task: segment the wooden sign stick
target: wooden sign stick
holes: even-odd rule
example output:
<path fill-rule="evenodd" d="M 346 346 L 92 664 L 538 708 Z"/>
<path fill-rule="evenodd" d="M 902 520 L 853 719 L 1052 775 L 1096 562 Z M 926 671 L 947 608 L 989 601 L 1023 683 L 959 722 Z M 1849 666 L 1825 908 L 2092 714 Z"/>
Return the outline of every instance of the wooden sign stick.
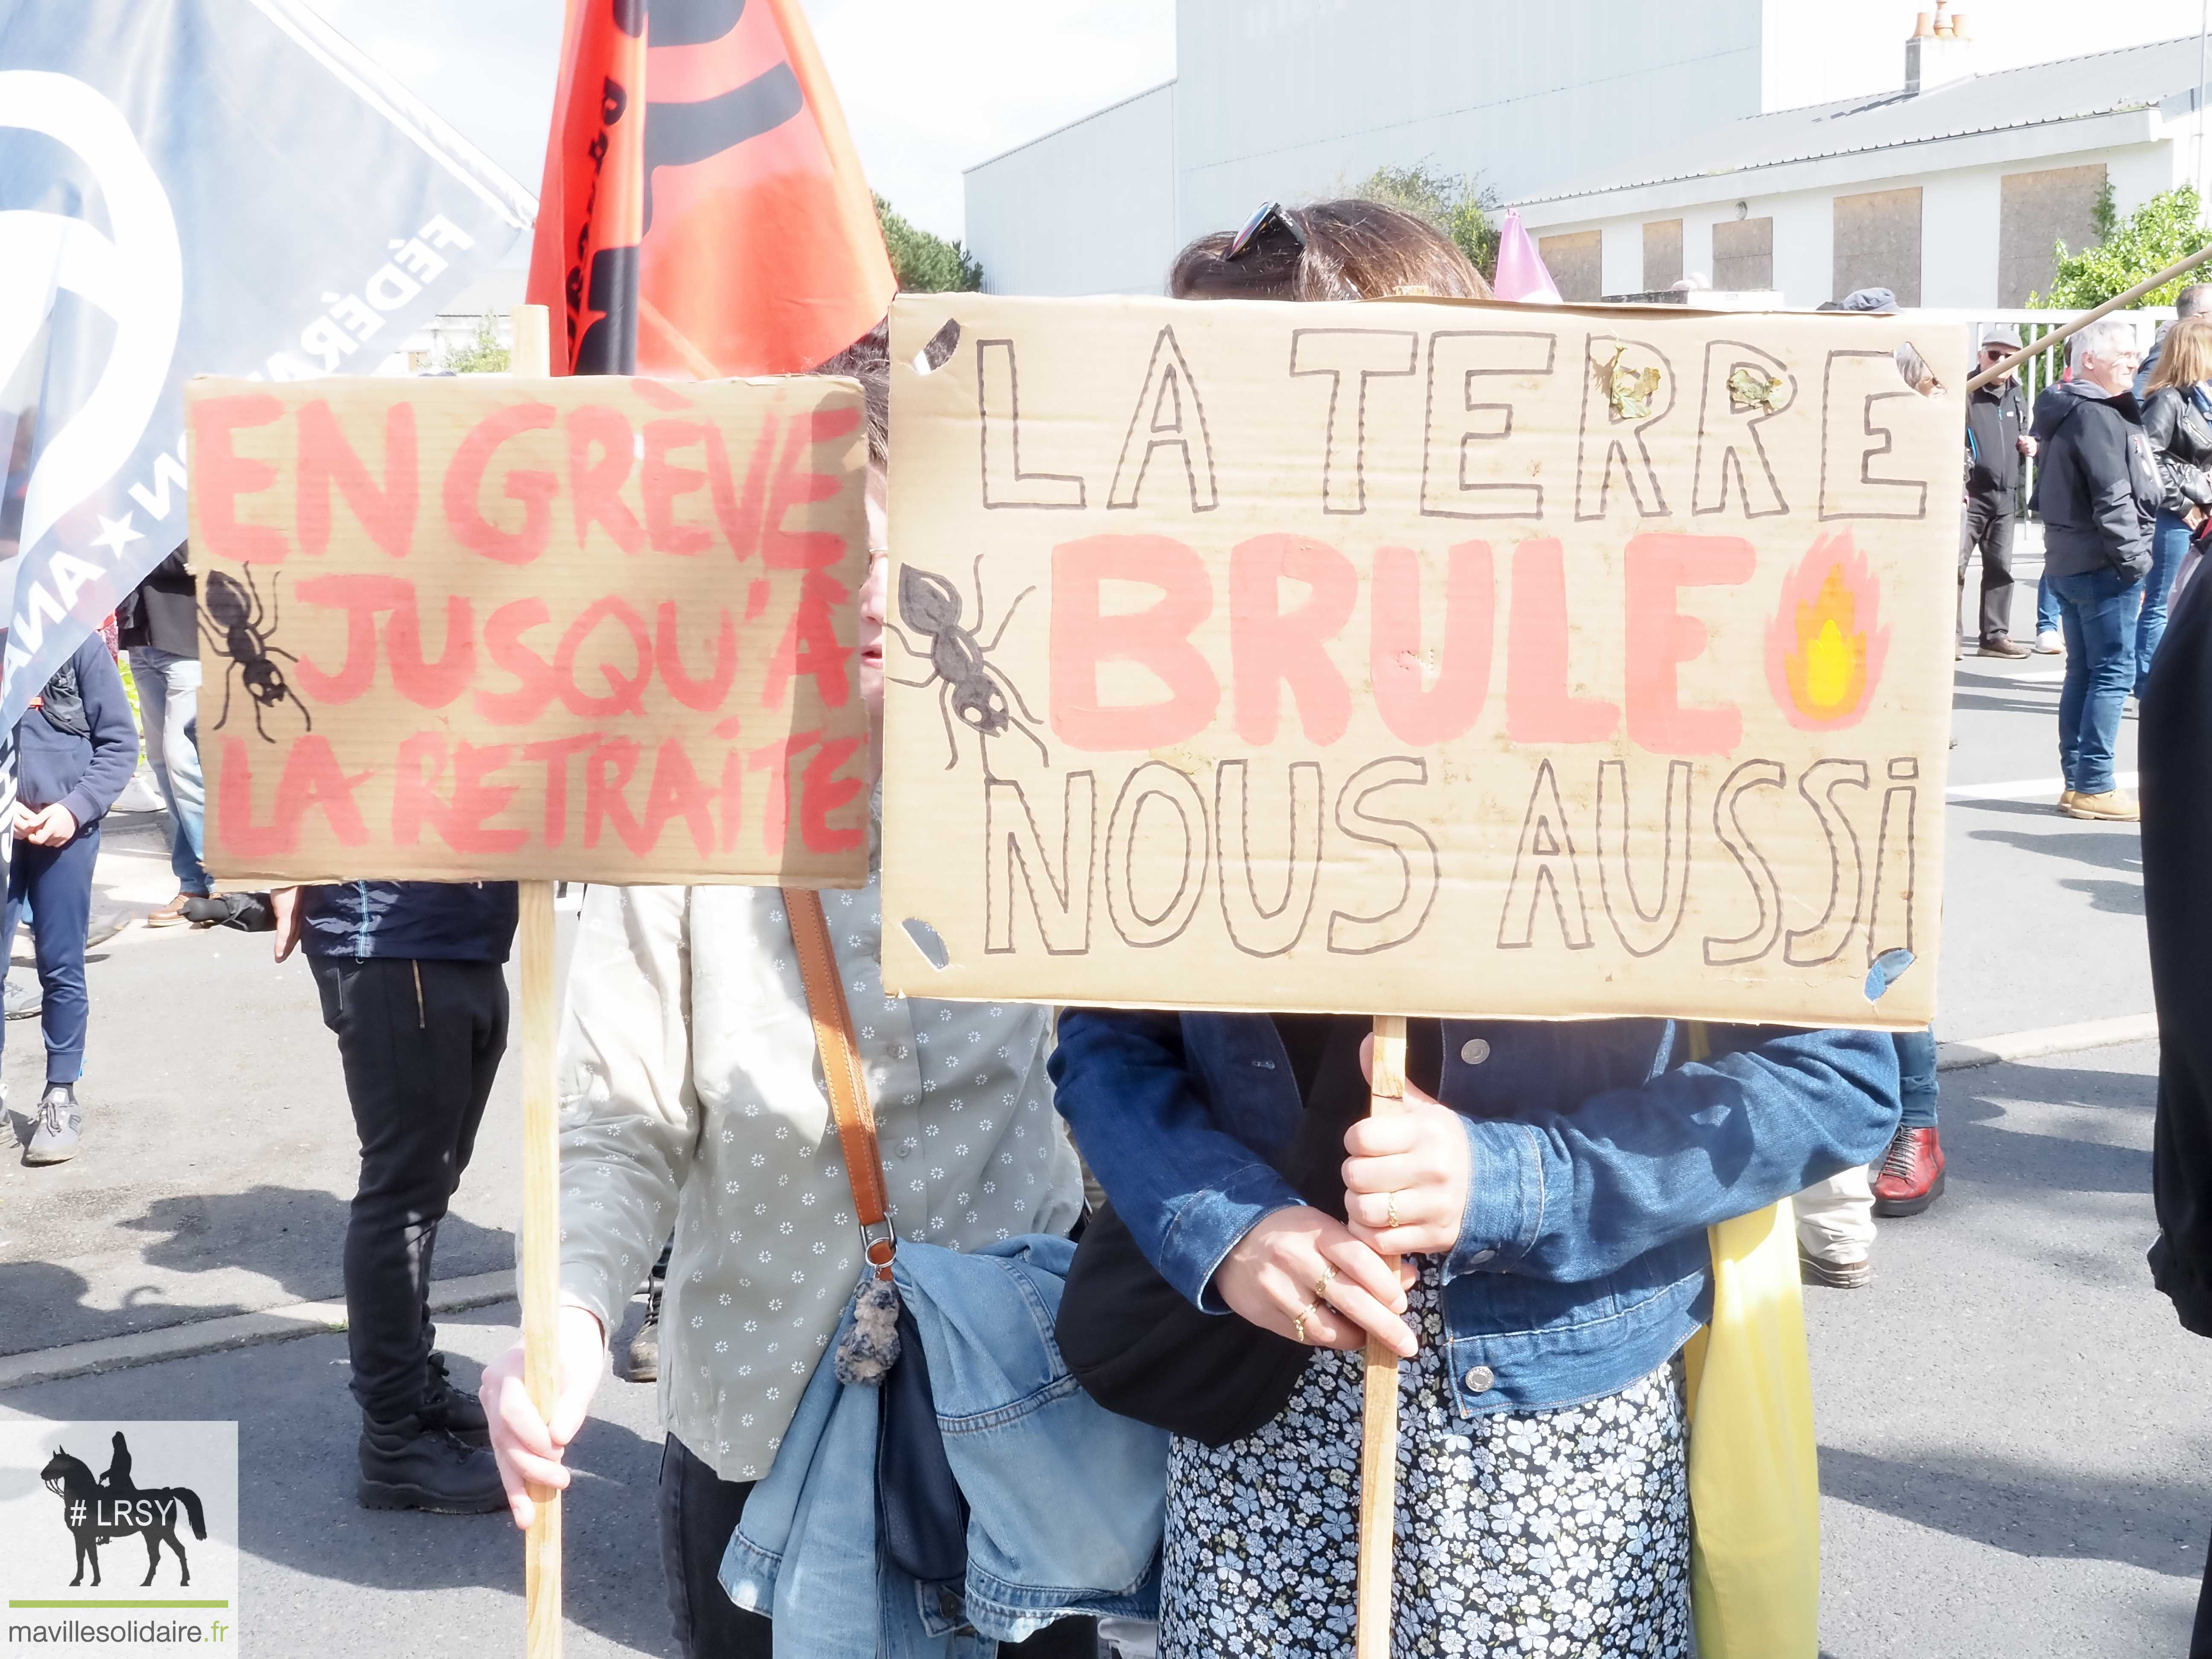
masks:
<path fill-rule="evenodd" d="M 555 1073 L 556 1038 L 555 922 L 552 882 L 528 879 L 519 883 L 520 1014 L 515 1024 L 521 1052 L 523 1200 L 521 1248 L 521 1308 L 526 1387 L 542 1419 L 550 1421 L 559 1395 L 557 1329 L 560 1281 L 559 1164 Z M 562 1508 L 558 1492 L 532 1490 L 534 1519 L 526 1535 L 526 1652 L 528 1659 L 559 1659 L 562 1648 Z M 547 307 L 525 305 L 513 309 L 510 372 L 518 378 L 550 376 L 550 318 Z"/>
<path fill-rule="evenodd" d="M 1364 1353 L 1364 1413 L 1358 1523 L 1355 1659 L 1391 1659 L 1395 1478 L 1400 1356 L 1371 1335 Z M 1371 1061 L 1370 1115 L 1382 1115 L 1403 1109 L 1407 1025 L 1403 1016 L 1375 1016 Z M 1395 1273 L 1399 1258 L 1386 1258 Z"/>

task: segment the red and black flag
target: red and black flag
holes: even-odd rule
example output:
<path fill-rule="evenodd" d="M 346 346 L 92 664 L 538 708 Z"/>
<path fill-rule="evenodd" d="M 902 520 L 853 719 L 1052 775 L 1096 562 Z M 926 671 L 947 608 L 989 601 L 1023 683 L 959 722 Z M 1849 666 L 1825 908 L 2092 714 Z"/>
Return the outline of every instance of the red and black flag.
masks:
<path fill-rule="evenodd" d="M 556 330 L 554 372 L 631 374 L 699 379 L 805 371 L 844 349 L 884 317 L 896 286 L 869 191 L 798 0 L 568 0 L 562 72 L 548 147 L 527 297 L 566 319 L 565 350 Z"/>

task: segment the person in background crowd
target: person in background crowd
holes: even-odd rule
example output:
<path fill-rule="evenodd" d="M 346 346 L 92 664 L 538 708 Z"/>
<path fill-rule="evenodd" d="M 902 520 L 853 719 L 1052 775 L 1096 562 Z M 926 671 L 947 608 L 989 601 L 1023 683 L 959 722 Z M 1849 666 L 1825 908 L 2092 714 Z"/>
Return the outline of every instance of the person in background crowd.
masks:
<path fill-rule="evenodd" d="M 159 927 L 185 924 L 187 901 L 210 896 L 213 889 L 203 863 L 204 787 L 197 742 L 197 702 L 201 681 L 196 581 L 188 567 L 188 543 L 157 566 L 118 609 L 118 639 L 129 655 L 143 718 L 144 750 L 172 820 L 171 862 L 179 886 L 175 897 L 147 915 L 147 926 Z"/>
<path fill-rule="evenodd" d="M 1691 1650 L 1689 1517 L 1684 1389 L 1672 1362 L 1710 1302 L 1709 1223 L 1753 1211 L 1879 1152 L 1896 1123 L 1894 1048 L 1877 1033 L 1713 1028 L 1710 1054 L 1675 1022 L 1410 1021 L 1406 1111 L 1370 1118 L 1364 1018 L 1066 1009 L 1051 1064 L 1061 1113 L 1146 1259 L 1188 1301 L 1311 1348 L 1288 1404 L 1258 1430 L 1216 1446 L 1178 1434 L 1170 1452 L 1159 1652 L 1163 1659 L 1346 1651 L 1353 1613 L 1364 1345 L 1371 1334 L 1403 1358 L 1395 1615 L 1399 1652 L 1498 1654 L 1531 1650 L 1539 1617 L 1583 1650 L 1674 1659 Z M 1346 200 L 1287 211 L 1270 202 L 1237 234 L 1202 236 L 1178 256 L 1169 284 L 1176 297 L 1322 300 L 1397 295 L 1482 296 L 1486 286 L 1454 245 L 1421 221 L 1374 203 Z"/>
<path fill-rule="evenodd" d="M 2196 532 L 2212 507 L 2212 317 L 2198 314 L 2180 319 L 2166 333 L 2142 410 L 2144 433 L 2156 459 L 2163 491 L 2153 526 L 2151 568 L 2144 580 L 2142 601 L 2135 631 L 2136 659 L 2132 692 L 2141 698 L 2166 624 L 2169 592 Z"/>
<path fill-rule="evenodd" d="M 507 1042 L 508 1002 L 504 969 L 518 922 L 514 884 L 358 881 L 274 891 L 275 957 L 280 963 L 301 945 L 318 987 L 325 1024 L 335 1034 L 361 1149 L 360 1182 L 350 1207 L 343 1255 L 352 1394 L 362 1413 L 356 1500 L 365 1508 L 489 1514 L 505 1504 L 478 1398 L 453 1385 L 428 1307 L 437 1231 L 471 1156 L 475 1138 Z"/>
<path fill-rule="evenodd" d="M 4 912 L 0 917 L 0 962 L 5 962 L 27 904 L 31 918 L 46 1060 L 46 1081 L 23 1158 L 28 1164 L 57 1164 L 75 1157 L 81 1142 L 84 1113 L 73 1088 L 82 1074 L 89 1009 L 85 962 L 90 904 L 103 817 L 135 771 L 140 744 L 119 674 L 100 633 L 94 632 L 55 672 L 15 727 L 17 778 Z"/>
<path fill-rule="evenodd" d="M 806 1638 L 733 1602 L 718 1577 L 726 1547 L 842 1316 L 864 1267 L 849 1181 L 817 1066 L 817 1046 L 781 894 L 776 888 L 595 886 L 587 890 L 568 977 L 561 1047 L 562 1277 L 558 1403 L 548 1423 L 522 1388 L 520 1343 L 487 1369 L 483 1392 L 517 1525 L 532 1516 L 527 1485 L 563 1488 L 571 1478 L 563 1459 L 609 1367 L 608 1339 L 674 1222 L 656 1357 L 666 1437 L 658 1482 L 662 1559 L 678 1647 L 690 1659 L 769 1659 L 773 1651 L 805 1653 Z M 900 1237 L 962 1250 L 1022 1233 L 1068 1234 L 1083 1212 L 1079 1164 L 1050 1104 L 1048 1010 L 1030 1004 L 977 1005 L 890 996 L 880 983 L 881 908 L 873 860 L 866 888 L 822 896 L 854 1018 L 887 1175 L 890 1218 Z M 881 732 L 889 422 L 887 330 L 880 328 L 819 370 L 860 380 L 868 401 L 870 571 L 860 597 L 859 693 Z M 1024 1659 L 1096 1659 L 1097 1620 L 1071 1617 L 1000 1653 Z"/>
<path fill-rule="evenodd" d="M 1872 1176 L 1873 1213 L 1884 1218 L 1906 1217 L 1927 1210 L 1943 1192 L 1945 1161 L 1937 1128 L 1939 1095 L 1936 1043 L 1931 1028 L 1896 1034 L 1894 1040 L 1899 1065 L 1901 1112 L 1898 1130 Z"/>
<path fill-rule="evenodd" d="M 2028 432 L 2028 411 L 2016 374 L 2009 374 L 1969 393 L 1966 414 L 1967 458 L 1965 510 L 1960 552 L 1959 589 L 1963 600 L 1971 560 L 1978 550 L 1981 565 L 1978 625 L 1978 645 L 1983 654 L 2018 659 L 2029 652 L 2009 637 L 2014 586 L 2011 562 L 2023 461 L 2035 453 L 2035 441 Z M 2020 350 L 2018 330 L 1998 325 L 1984 332 L 1978 365 L 1984 370 Z"/>
<path fill-rule="evenodd" d="M 1792 1213 L 1797 1236 L 1800 1275 L 1803 1283 L 1841 1290 L 1868 1288 L 1872 1280 L 1870 1254 L 1876 1235 L 1875 1204 L 1868 1165 L 1856 1163 L 1798 1191 L 1792 1198 Z"/>
<path fill-rule="evenodd" d="M 2072 338 L 2074 376 L 2044 391 L 2035 404 L 2033 434 L 2042 449 L 2033 502 L 2045 523 L 2045 573 L 2062 605 L 2067 662 L 2059 708 L 2059 744 L 2063 784 L 2058 811 L 2084 819 L 2135 821 L 2137 804 L 2117 788 L 2113 757 L 2124 707 L 2135 679 L 2134 628 L 2142 582 L 2152 563 L 2151 526 L 2164 489 L 2130 387 L 2137 362 L 2130 322 L 2115 314 L 2092 323 Z"/>
<path fill-rule="evenodd" d="M 2176 319 L 2160 325 L 2148 352 L 2143 356 L 2130 386 L 2139 402 L 2148 398 L 2151 378 L 2160 359 L 2166 335 L 2175 323 L 2212 310 L 2212 283 L 2192 283 L 2179 289 L 2175 299 Z"/>

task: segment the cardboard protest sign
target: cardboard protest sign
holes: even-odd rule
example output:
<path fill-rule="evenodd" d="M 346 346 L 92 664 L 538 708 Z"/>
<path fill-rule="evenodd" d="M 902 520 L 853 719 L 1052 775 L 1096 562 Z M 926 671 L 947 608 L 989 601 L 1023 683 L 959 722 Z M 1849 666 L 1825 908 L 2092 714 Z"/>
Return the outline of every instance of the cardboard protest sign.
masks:
<path fill-rule="evenodd" d="M 997 300 L 967 295 L 902 298 L 894 311 L 891 637 L 886 655 L 885 983 L 907 994 L 1146 1006 L 1486 1016 L 1670 1015 L 1808 1024 L 1917 1025 L 1933 1006 L 1960 489 L 1960 405 L 1913 394 L 1892 356 L 1908 339 L 1935 365 L 1966 363 L 1965 330 L 1907 319 L 1394 303 L 1370 306 Z M 1894 949 L 1917 958 L 1879 1004 L 1868 1000 L 1870 963 Z"/>
<path fill-rule="evenodd" d="M 609 378 L 514 380 L 486 377 L 270 384 L 201 379 L 189 387 L 192 556 L 202 601 L 201 752 L 207 778 L 207 864 L 227 880 L 566 878 L 620 882 L 857 885 L 866 879 L 867 720 L 858 692 L 855 596 L 866 572 L 861 396 L 854 381 L 813 378 L 683 384 Z"/>

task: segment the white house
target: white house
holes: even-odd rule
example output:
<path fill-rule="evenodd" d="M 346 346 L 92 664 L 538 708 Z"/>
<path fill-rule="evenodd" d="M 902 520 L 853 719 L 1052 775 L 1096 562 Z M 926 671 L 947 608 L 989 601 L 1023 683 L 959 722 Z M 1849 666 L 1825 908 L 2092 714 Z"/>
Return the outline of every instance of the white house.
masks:
<path fill-rule="evenodd" d="M 1680 269 L 1721 285 L 1756 286 L 1762 222 L 1770 220 L 1772 283 L 1792 305 L 1816 303 L 1861 271 L 1924 303 L 2012 304 L 2046 278 L 2051 241 L 2081 241 L 2098 185 L 2108 179 L 2123 210 L 2198 168 L 2195 105 L 2202 0 L 2132 0 L 2098 8 L 2074 0 L 1994 0 L 1937 39 L 1932 0 L 1574 0 L 1534 8 L 1517 0 L 1178 0 L 1176 79 L 968 170 L 966 239 L 997 293 L 1156 292 L 1176 249 L 1194 234 L 1239 223 L 1262 199 L 1310 200 L 1355 184 L 1378 167 L 1427 163 L 1480 178 L 1554 244 L 1561 283 L 1576 295 L 1640 291 L 1652 276 L 1673 268 L 1667 226 L 1680 221 Z M 1926 9 L 1928 33 L 1912 50 L 1919 80 L 1907 88 L 1908 42 Z"/>

